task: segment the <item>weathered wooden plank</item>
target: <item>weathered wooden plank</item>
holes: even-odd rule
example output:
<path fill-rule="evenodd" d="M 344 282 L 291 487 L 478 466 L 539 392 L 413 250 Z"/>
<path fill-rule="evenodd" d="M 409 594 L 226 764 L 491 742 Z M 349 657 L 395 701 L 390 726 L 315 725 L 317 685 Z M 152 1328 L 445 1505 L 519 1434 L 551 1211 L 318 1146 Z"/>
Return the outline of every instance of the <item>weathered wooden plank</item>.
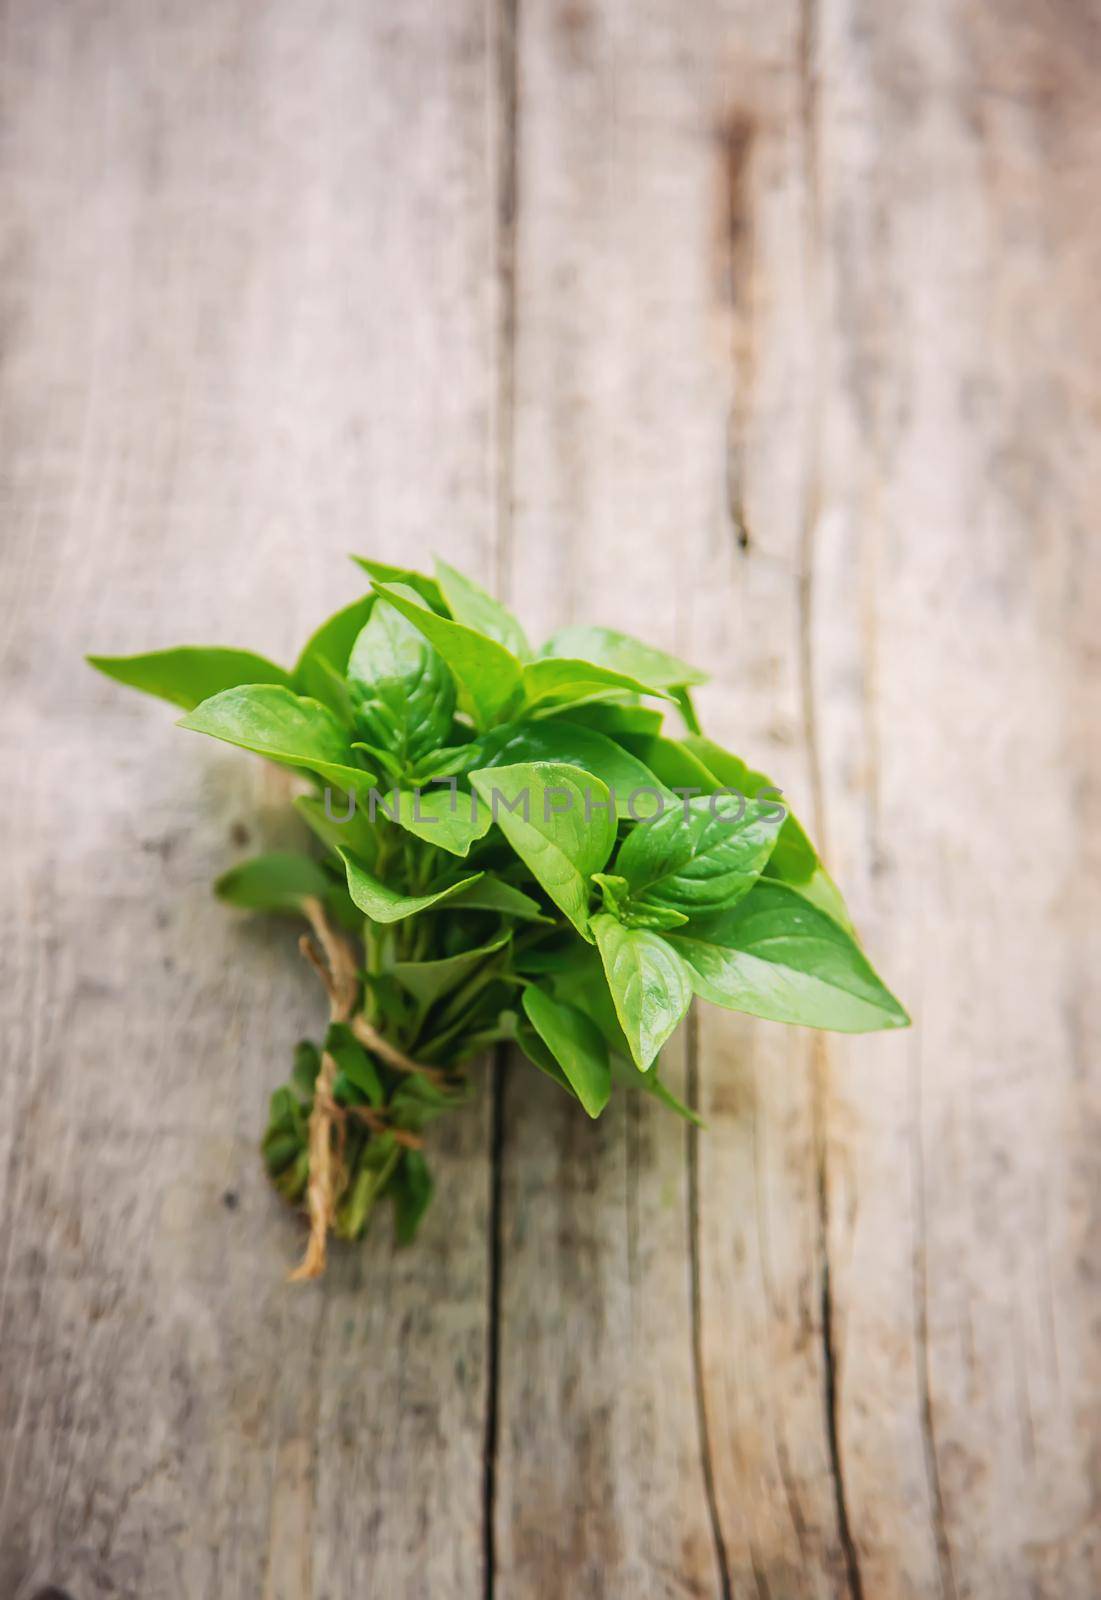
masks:
<path fill-rule="evenodd" d="M 797 637 L 800 437 L 792 438 L 802 372 L 802 166 L 795 10 L 703 4 L 676 8 L 534 8 L 521 12 L 518 135 L 514 600 L 546 625 L 589 617 L 658 639 L 717 672 L 706 703 L 720 730 L 787 774 L 799 752 Z M 699 1069 L 708 1129 L 690 1166 L 684 1130 L 655 1107 L 617 1105 L 591 1130 L 546 1090 L 510 1084 L 506 1118 L 497 1579 L 505 1595 L 537 1593 L 539 1575 L 553 1565 L 567 1587 L 607 1595 L 742 1594 L 760 1578 L 778 1592 L 828 1592 L 840 1564 L 827 1438 L 816 1274 L 818 1222 L 807 1046 L 715 1017 L 705 1023 Z M 751 494 L 763 546 L 747 561 L 730 504 Z M 754 238 L 745 238 L 744 164 L 754 141 Z"/>
<path fill-rule="evenodd" d="M 1098 1010 L 1088 984 L 1089 910 L 1097 907 L 1097 741 L 1083 732 L 1097 709 L 1098 669 L 1086 617 L 1098 611 L 1097 543 L 1086 531 L 1098 498 L 1098 468 L 1085 442 L 1097 419 L 1101 230 L 1082 197 L 1094 176 L 1101 132 L 1095 93 L 1101 38 L 1097 8 L 1002 7 L 996 17 L 961 1 L 907 12 L 823 6 L 814 57 L 819 80 L 823 405 L 809 565 L 813 703 L 828 841 L 872 947 L 915 1011 L 909 1041 L 830 1042 L 828 1057 L 828 1207 L 839 1387 L 838 1431 L 856 1559 L 866 1594 L 1089 1596 L 1098 1593 L 1096 1273 Z"/>
<path fill-rule="evenodd" d="M 21 1596 L 49 1580 L 83 1595 L 473 1594 L 482 1586 L 481 1451 L 485 1396 L 487 1145 L 485 1105 L 457 1124 L 435 1157 L 440 1193 L 416 1255 L 393 1257 L 385 1228 L 361 1253 L 337 1253 L 323 1288 L 290 1290 L 281 1279 L 302 1245 L 299 1227 L 267 1191 L 254 1150 L 267 1099 L 297 1036 L 318 1029 L 323 1011 L 286 931 L 231 921 L 209 896 L 209 878 L 248 848 L 283 837 L 285 792 L 261 764 L 180 736 L 165 708 L 130 699 L 84 671 L 79 652 L 204 638 L 249 643 L 286 660 L 313 622 L 356 589 L 344 552 L 365 547 L 398 560 L 437 544 L 473 570 L 491 571 L 493 530 L 492 164 L 488 156 L 486 22 L 481 5 L 403 5 L 400 12 L 300 4 L 117 4 L 4 5 L 2 229 L 5 714 L 9 840 L 1 871 L 13 923 L 5 946 L 2 1312 L 0 1591 Z"/>

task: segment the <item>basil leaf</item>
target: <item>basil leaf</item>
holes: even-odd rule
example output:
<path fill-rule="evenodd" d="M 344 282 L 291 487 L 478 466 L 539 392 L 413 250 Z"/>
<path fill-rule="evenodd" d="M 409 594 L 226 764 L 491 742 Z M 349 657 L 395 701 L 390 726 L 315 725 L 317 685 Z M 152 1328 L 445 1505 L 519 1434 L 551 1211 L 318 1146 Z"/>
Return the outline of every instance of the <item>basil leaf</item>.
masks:
<path fill-rule="evenodd" d="M 559 716 L 568 717 L 572 723 L 584 725 L 615 740 L 626 734 L 649 736 L 659 734 L 663 721 L 662 711 L 641 705 L 619 703 L 613 700 L 606 700 L 565 708 L 554 716 L 555 723 Z"/>
<path fill-rule="evenodd" d="M 583 699 L 613 691 L 626 690 L 636 693 L 667 695 L 665 691 L 628 675 L 580 660 L 556 659 L 535 660 L 523 668 L 523 693 L 529 708 L 551 699 Z"/>
<path fill-rule="evenodd" d="M 555 633 L 539 653 L 541 657 L 582 659 L 638 680 L 658 689 L 668 689 L 706 682 L 708 675 L 673 656 L 632 637 L 607 628 L 579 625 L 568 627 Z"/>
<path fill-rule="evenodd" d="M 521 662 L 504 646 L 461 624 L 422 607 L 396 590 L 377 583 L 375 591 L 412 622 L 444 660 L 461 690 L 468 708 L 480 728 L 488 727 L 519 701 L 523 686 Z"/>
<path fill-rule="evenodd" d="M 89 655 L 85 658 L 90 665 L 116 681 L 167 701 L 189 711 L 202 702 L 224 690 L 246 684 L 275 684 L 290 687 L 291 676 L 280 666 L 250 651 L 216 647 L 184 646 L 128 656 Z"/>
<path fill-rule="evenodd" d="M 616 810 L 619 817 L 635 817 L 655 808 L 655 794 L 671 805 L 678 804 L 675 798 L 638 759 L 601 733 L 564 718 L 510 724 L 489 734 L 483 742 L 485 767 L 492 767 L 523 762 L 553 761 L 579 767 L 592 774 L 615 793 Z"/>
<path fill-rule="evenodd" d="M 341 1024 L 332 1024 L 326 1039 L 326 1048 L 333 1057 L 340 1071 L 372 1107 L 379 1107 L 385 1103 L 385 1092 L 379 1072 L 373 1060 L 347 1027 Z"/>
<path fill-rule="evenodd" d="M 624 877 L 597 873 L 592 875 L 601 892 L 604 910 L 613 915 L 627 927 L 646 927 L 660 932 L 685 924 L 690 919 L 684 913 L 667 906 L 649 904 L 632 898 L 629 884 Z"/>
<path fill-rule="evenodd" d="M 679 741 L 662 735 L 644 736 L 627 734 L 621 739 L 625 746 L 648 766 L 670 789 L 692 791 L 708 795 L 723 787 L 722 783 L 687 745 L 687 741 Z"/>
<path fill-rule="evenodd" d="M 285 687 L 273 685 L 245 685 L 223 691 L 198 705 L 179 725 L 245 748 L 281 764 L 309 769 L 346 790 L 369 786 L 372 774 L 357 766 L 345 732 L 332 712 L 316 700 L 297 696 Z"/>
<path fill-rule="evenodd" d="M 418 895 L 407 895 L 391 888 L 375 877 L 347 851 L 339 850 L 347 871 L 348 892 L 356 906 L 375 922 L 387 924 L 402 920 L 430 907 L 450 899 L 483 875 L 478 873 L 438 890 Z"/>
<path fill-rule="evenodd" d="M 311 796 L 297 796 L 293 803 L 315 835 L 330 849 L 336 851 L 346 849 L 371 864 L 374 860 L 377 849 L 377 838 L 367 816 L 354 798 L 340 793 L 334 796 L 330 790 L 328 807 L 324 799 Z"/>
<path fill-rule="evenodd" d="M 392 969 L 393 976 L 415 998 L 422 1016 L 439 999 L 457 986 L 463 979 L 488 958 L 508 945 L 512 935 L 505 933 L 488 943 L 452 956 L 433 960 L 396 962 Z"/>
<path fill-rule="evenodd" d="M 679 687 L 672 691 L 686 727 L 691 735 L 701 735 L 702 731 L 692 695 L 688 687 Z"/>
<path fill-rule="evenodd" d="M 559 1065 L 588 1115 L 595 1119 L 607 1104 L 611 1090 L 611 1072 L 607 1047 L 595 1023 L 577 1008 L 555 1000 L 533 984 L 524 989 L 523 1006 L 529 1020 Z"/>
<path fill-rule="evenodd" d="M 683 930 L 666 936 L 690 969 L 693 988 L 702 998 L 729 1008 L 778 1021 L 846 1032 L 861 1032 L 909 1025 L 906 1012 L 878 978 L 853 936 L 789 885 L 763 877 L 739 906 L 694 921 Z"/>
<path fill-rule="evenodd" d="M 298 692 L 322 701 L 343 718 L 346 714 L 348 697 L 343 682 L 352 646 L 367 622 L 374 602 L 374 594 L 369 594 L 331 616 L 315 630 L 300 654 L 294 673 L 294 686 Z"/>
<path fill-rule="evenodd" d="M 274 852 L 252 858 L 232 868 L 217 879 L 213 891 L 229 903 L 245 909 L 276 912 L 300 912 L 306 899 L 324 899 L 332 886 L 331 881 L 318 863 L 301 854 Z"/>
<path fill-rule="evenodd" d="M 751 768 L 740 758 L 706 738 L 690 735 L 683 741 L 690 753 L 704 763 L 722 785 L 752 797 L 766 791 L 773 797 L 772 803 L 787 813 L 779 829 L 776 847 L 765 870 L 767 876 L 775 877 L 798 888 L 802 894 L 850 931 L 854 931 L 842 895 L 823 865 L 814 846 L 796 817 L 779 798 L 782 792 L 765 774 Z"/>
<path fill-rule="evenodd" d="M 691 1004 L 692 988 L 685 964 L 661 935 L 645 929 L 628 929 L 605 912 L 592 918 L 592 926 L 618 1018 L 636 1064 L 645 1073 Z"/>
<path fill-rule="evenodd" d="M 493 823 L 488 809 L 473 795 L 462 792 L 451 793 L 450 789 L 433 788 L 417 792 L 401 791 L 388 799 L 386 814 L 396 813 L 395 819 L 402 827 L 429 843 L 460 857 L 467 856 L 473 843 L 485 836 Z"/>
<path fill-rule="evenodd" d="M 511 884 L 498 878 L 479 874 L 476 881 L 470 879 L 470 887 L 455 895 L 448 906 L 455 909 L 461 908 L 490 910 L 513 916 L 523 920 L 546 922 L 551 920 L 544 915 L 539 903 Z"/>
<path fill-rule="evenodd" d="M 377 583 L 404 585 L 413 590 L 437 613 L 446 615 L 447 607 L 438 584 L 435 579 L 414 569 L 353 555 L 352 559 Z"/>
<path fill-rule="evenodd" d="M 606 785 L 576 766 L 542 761 L 472 772 L 469 779 L 511 845 L 549 895 L 586 939 L 591 939 L 588 920 L 589 877 L 604 866 L 615 839 L 616 826 Z"/>
<path fill-rule="evenodd" d="M 376 603 L 367 623 L 355 639 L 347 664 L 348 687 L 359 729 L 367 740 L 393 753 L 406 766 L 440 745 L 447 738 L 455 707 L 455 687 L 447 667 L 420 630 L 390 604 Z"/>
<path fill-rule="evenodd" d="M 395 1213 L 395 1236 L 398 1246 L 406 1246 L 412 1242 L 433 1196 L 434 1184 L 423 1155 L 417 1150 L 406 1150 L 390 1182 L 390 1190 L 393 1194 Z"/>
<path fill-rule="evenodd" d="M 754 802 L 722 797 L 696 797 L 633 828 L 621 845 L 615 863 L 616 874 L 626 879 L 633 897 L 690 914 L 730 906 L 753 886 L 774 848 L 778 829 L 770 808 Z M 742 808 L 740 817 L 734 814 L 734 806 Z"/>
<path fill-rule="evenodd" d="M 513 655 L 522 660 L 530 658 L 531 650 L 521 625 L 511 612 L 478 585 L 442 560 L 437 559 L 435 563 L 437 582 L 453 619 L 485 635 L 506 647 Z"/>

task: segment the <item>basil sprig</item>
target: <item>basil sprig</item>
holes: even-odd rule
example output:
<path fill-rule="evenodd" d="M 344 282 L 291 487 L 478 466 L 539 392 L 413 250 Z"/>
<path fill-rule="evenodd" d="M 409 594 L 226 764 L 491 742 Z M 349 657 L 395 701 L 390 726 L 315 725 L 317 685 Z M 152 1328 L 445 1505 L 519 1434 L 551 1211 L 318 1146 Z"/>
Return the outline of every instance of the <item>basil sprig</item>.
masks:
<path fill-rule="evenodd" d="M 411 1240 L 433 1194 L 423 1148 L 429 1123 L 468 1098 L 468 1064 L 494 1043 L 511 1042 L 594 1119 L 616 1093 L 636 1088 L 695 1118 L 660 1081 L 657 1055 L 696 995 L 721 1006 L 776 1021 L 853 1032 L 906 1026 L 908 1018 L 863 953 L 841 896 L 808 836 L 768 777 L 702 734 L 690 692 L 705 676 L 674 656 L 604 627 L 569 627 L 534 649 L 516 617 L 469 578 L 440 561 L 433 576 L 361 558 L 371 589 L 314 630 L 292 670 L 243 649 L 188 646 L 128 657 L 88 657 L 102 673 L 184 709 L 181 724 L 293 768 L 301 784 L 294 804 L 314 836 L 299 853 L 267 854 L 232 865 L 214 887 L 231 905 L 304 919 L 303 946 L 327 988 L 331 1022 L 319 1045 L 298 1045 L 288 1081 L 274 1092 L 261 1151 L 275 1189 L 310 1213 L 310 1246 L 298 1276 L 315 1276 L 324 1262 L 326 1236 L 361 1237 L 381 1199 L 391 1200 L 398 1242 Z"/>

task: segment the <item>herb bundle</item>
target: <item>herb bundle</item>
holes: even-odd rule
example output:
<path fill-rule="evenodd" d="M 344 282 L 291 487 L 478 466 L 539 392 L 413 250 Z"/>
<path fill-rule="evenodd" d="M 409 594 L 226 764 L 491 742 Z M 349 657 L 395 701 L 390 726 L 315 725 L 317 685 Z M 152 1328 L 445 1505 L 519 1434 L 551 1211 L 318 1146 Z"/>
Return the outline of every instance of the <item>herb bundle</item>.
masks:
<path fill-rule="evenodd" d="M 690 693 L 704 675 L 664 652 L 602 627 L 569 627 L 533 652 L 517 619 L 469 579 L 440 561 L 433 576 L 363 559 L 372 589 L 313 633 L 292 672 L 246 650 L 189 647 L 89 661 L 111 677 L 184 708 L 181 724 L 293 768 L 306 782 L 295 804 L 318 842 L 313 853 L 261 855 L 225 873 L 215 890 L 232 905 L 304 918 L 301 946 L 328 994 L 330 1021 L 321 1043 L 298 1045 L 288 1082 L 273 1093 L 262 1158 L 279 1194 L 308 1211 L 311 1235 L 296 1279 L 323 1271 L 327 1237 L 360 1238 L 381 1196 L 392 1199 L 398 1241 L 411 1240 L 433 1192 L 423 1148 L 426 1126 L 470 1096 L 469 1063 L 506 1040 L 597 1118 L 615 1091 L 642 1090 L 685 1118 L 695 1116 L 660 1080 L 657 1055 L 695 996 L 766 1019 L 850 1032 L 905 1026 L 908 1017 L 865 958 L 838 892 L 805 832 L 766 776 L 701 734 Z M 662 714 L 673 709 L 688 732 L 668 732 Z"/>

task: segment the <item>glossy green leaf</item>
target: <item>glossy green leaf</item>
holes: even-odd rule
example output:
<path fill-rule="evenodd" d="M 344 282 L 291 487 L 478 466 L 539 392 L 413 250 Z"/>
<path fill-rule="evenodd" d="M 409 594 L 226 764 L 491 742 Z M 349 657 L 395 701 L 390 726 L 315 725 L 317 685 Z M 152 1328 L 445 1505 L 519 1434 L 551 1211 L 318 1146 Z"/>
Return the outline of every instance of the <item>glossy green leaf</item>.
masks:
<path fill-rule="evenodd" d="M 475 795 L 458 791 L 453 794 L 449 788 L 432 787 L 416 791 L 401 791 L 387 797 L 386 815 L 393 814 L 400 825 L 426 842 L 457 856 L 466 857 L 474 843 L 485 836 L 492 824 L 490 813 Z"/>
<path fill-rule="evenodd" d="M 369 594 L 337 612 L 320 625 L 307 642 L 298 659 L 294 674 L 294 686 L 299 693 L 322 701 L 343 719 L 347 708 L 347 692 L 343 682 L 352 646 L 368 620 L 374 601 L 374 594 Z"/>
<path fill-rule="evenodd" d="M 551 761 L 488 769 L 470 774 L 471 782 L 510 844 L 551 898 L 584 937 L 590 938 L 588 919 L 591 874 L 604 866 L 615 839 L 616 825 L 607 788 L 598 779 L 576 767 Z"/>
<path fill-rule="evenodd" d="M 501 951 L 510 943 L 511 935 L 505 932 L 486 944 L 449 957 L 419 961 L 399 961 L 392 967 L 392 975 L 415 999 L 422 1014 L 453 989 L 491 957 Z"/>
<path fill-rule="evenodd" d="M 363 865 L 345 851 L 339 851 L 347 871 L 348 892 L 356 906 L 375 922 L 387 924 L 399 921 L 450 899 L 483 875 L 477 873 L 435 891 L 411 895 L 393 889 L 369 872 Z"/>
<path fill-rule="evenodd" d="M 469 887 L 456 894 L 449 903 L 451 909 L 467 908 L 493 911 L 530 921 L 548 921 L 539 903 L 507 881 L 487 875 L 479 874 L 476 880 L 472 880 Z"/>
<path fill-rule="evenodd" d="M 412 763 L 447 740 L 455 707 L 455 686 L 446 665 L 421 631 L 391 604 L 376 602 L 370 617 L 353 644 L 347 666 L 348 687 L 361 738 L 392 753 L 400 763 Z"/>
<path fill-rule="evenodd" d="M 627 880 L 633 898 L 693 915 L 731 905 L 749 890 L 760 875 L 776 842 L 778 824 L 769 806 L 727 796 L 713 796 L 679 802 L 660 815 L 630 830 L 615 859 L 615 873 Z"/>
<path fill-rule="evenodd" d="M 477 584 L 442 560 L 435 562 L 437 582 L 453 619 L 483 634 L 501 644 L 520 660 L 527 659 L 532 654 L 523 629 L 512 613 Z"/>
<path fill-rule="evenodd" d="M 611 1071 L 607 1047 L 596 1024 L 577 1008 L 552 998 L 543 990 L 533 985 L 524 988 L 523 1005 L 528 1018 L 562 1070 L 589 1117 L 596 1118 L 607 1104 L 611 1090 Z"/>
<path fill-rule="evenodd" d="M 295 798 L 294 805 L 314 833 L 331 851 L 347 850 L 370 866 L 374 861 L 377 849 L 376 832 L 369 820 L 367 808 L 356 797 L 340 792 L 329 791 L 328 798 L 302 795 Z"/>
<path fill-rule="evenodd" d="M 909 1020 L 903 1008 L 878 978 L 852 935 L 789 885 L 762 877 L 746 898 L 733 908 L 691 922 L 687 927 L 666 936 L 691 971 L 693 988 L 702 998 L 723 1006 L 778 1021 L 846 1032 L 860 1032 L 905 1026 Z"/>
<path fill-rule="evenodd" d="M 485 767 L 489 768 L 525 762 L 552 761 L 578 767 L 598 778 L 615 796 L 617 815 L 622 818 L 644 815 L 656 808 L 658 794 L 668 806 L 677 804 L 676 799 L 637 758 L 605 735 L 568 719 L 556 718 L 510 724 L 491 733 L 482 742 Z"/>
<path fill-rule="evenodd" d="M 425 1213 L 430 1205 L 434 1190 L 434 1183 L 423 1155 L 417 1150 L 406 1150 L 391 1180 L 389 1188 L 393 1196 L 395 1211 L 395 1235 L 398 1246 L 406 1246 L 413 1241 Z"/>
<path fill-rule="evenodd" d="M 614 740 L 619 740 L 623 735 L 652 736 L 659 734 L 663 723 L 663 713 L 657 709 L 637 704 L 620 703 L 612 699 L 592 701 L 581 705 L 565 707 L 554 713 L 554 722 L 562 717 L 590 728 Z"/>
<path fill-rule="evenodd" d="M 563 699 L 581 700 L 608 693 L 625 690 L 636 693 L 666 695 L 666 691 L 625 674 L 581 660 L 544 658 L 529 663 L 524 667 L 522 684 L 525 701 L 529 707 L 536 707 L 545 702 Z"/>
<path fill-rule="evenodd" d="M 91 666 L 120 683 L 165 700 L 187 711 L 224 690 L 246 684 L 272 684 L 290 687 L 291 676 L 280 666 L 250 651 L 216 647 L 184 646 L 128 656 L 87 655 L 86 659 Z"/>
<path fill-rule="evenodd" d="M 434 578 L 417 570 L 354 555 L 352 559 L 374 580 L 381 584 L 392 585 L 402 585 L 413 590 L 437 613 L 446 614 L 447 607 L 438 583 Z"/>
<path fill-rule="evenodd" d="M 639 1070 L 647 1071 L 663 1044 L 686 1013 L 691 1001 L 692 987 L 685 964 L 663 936 L 645 929 L 628 929 L 606 912 L 593 917 L 592 926 L 619 1021 Z"/>
<path fill-rule="evenodd" d="M 284 686 L 250 685 L 228 689 L 201 703 L 178 725 L 240 746 L 282 764 L 308 769 L 342 788 L 366 789 L 371 784 L 371 774 L 357 765 L 344 729 L 330 709 L 315 700 L 298 696 Z"/>
<path fill-rule="evenodd" d="M 326 1042 L 326 1048 L 333 1057 L 339 1070 L 372 1107 L 378 1108 L 385 1103 L 385 1091 L 379 1071 L 374 1061 L 348 1028 L 341 1024 L 332 1024 Z"/>
<path fill-rule="evenodd" d="M 522 665 L 507 648 L 472 629 L 423 607 L 395 589 L 376 583 L 376 591 L 414 624 L 443 659 L 462 692 L 466 704 L 479 727 L 489 727 L 519 701 L 523 691 Z"/>
<path fill-rule="evenodd" d="M 232 868 L 216 880 L 214 890 L 219 897 L 236 906 L 250 910 L 293 913 L 300 912 L 307 899 L 323 900 L 331 886 L 331 881 L 321 867 L 309 857 L 299 854 L 273 852 L 252 858 Z"/>
<path fill-rule="evenodd" d="M 541 657 L 583 659 L 661 690 L 706 682 L 708 675 L 669 654 L 632 637 L 607 628 L 595 626 L 578 625 L 559 630 L 540 651 Z"/>
<path fill-rule="evenodd" d="M 841 893 L 826 870 L 805 830 L 787 805 L 779 788 L 763 773 L 751 768 L 740 758 L 706 738 L 689 734 L 683 742 L 690 753 L 701 761 L 723 786 L 752 797 L 768 795 L 771 804 L 783 809 L 786 815 L 779 829 L 776 845 L 764 873 L 790 884 L 851 932 L 852 924 Z"/>
<path fill-rule="evenodd" d="M 613 915 L 626 926 L 649 928 L 659 932 L 683 925 L 689 920 L 686 914 L 671 907 L 658 904 L 653 905 L 634 899 L 627 879 L 613 874 L 595 873 L 592 878 L 601 892 L 604 910 Z"/>

